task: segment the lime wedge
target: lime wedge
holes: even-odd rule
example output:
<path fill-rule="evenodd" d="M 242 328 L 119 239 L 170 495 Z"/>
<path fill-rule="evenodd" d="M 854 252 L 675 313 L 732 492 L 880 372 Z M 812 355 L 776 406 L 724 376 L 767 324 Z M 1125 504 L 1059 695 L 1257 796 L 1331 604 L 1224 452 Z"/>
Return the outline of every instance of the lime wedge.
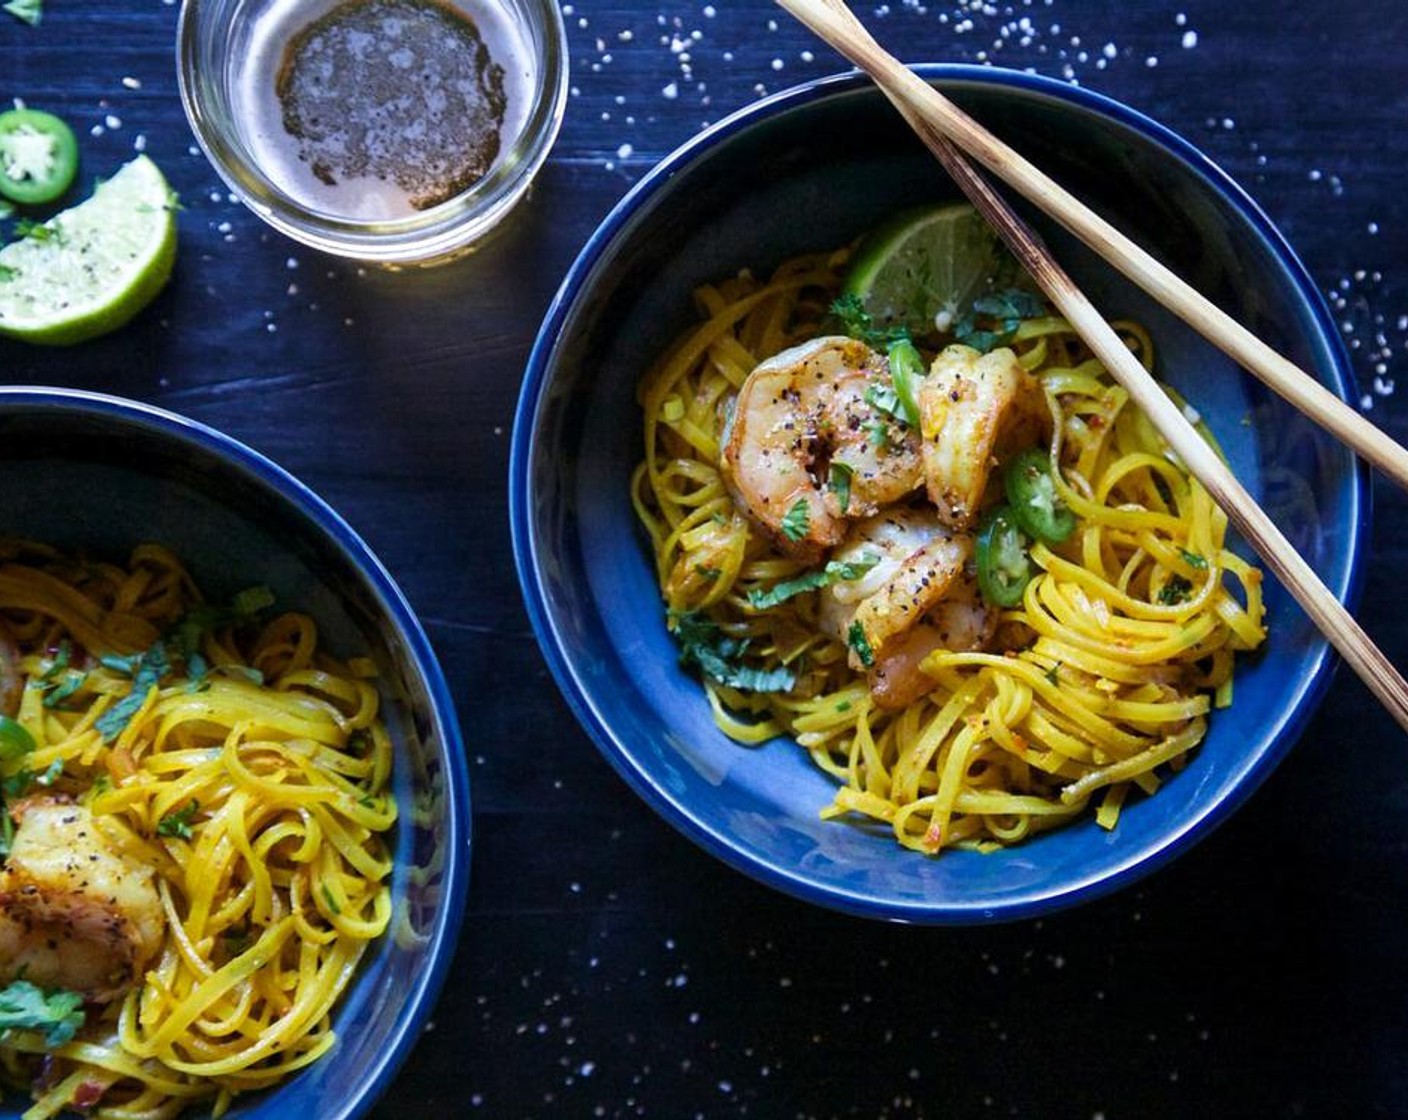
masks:
<path fill-rule="evenodd" d="M 1014 264 L 995 234 L 970 203 L 955 203 L 904 211 L 877 228 L 860 243 L 843 288 L 858 297 L 878 327 L 905 326 L 915 338 L 948 330 L 994 282 L 1000 269 L 1006 274 Z"/>
<path fill-rule="evenodd" d="M 172 191 L 157 167 L 147 156 L 138 156 L 96 189 L 91 199 L 60 213 L 0 251 L 0 333 L 38 344 L 69 345 L 106 333 L 124 324 L 154 298 L 171 274 L 176 248 L 176 226 Z"/>

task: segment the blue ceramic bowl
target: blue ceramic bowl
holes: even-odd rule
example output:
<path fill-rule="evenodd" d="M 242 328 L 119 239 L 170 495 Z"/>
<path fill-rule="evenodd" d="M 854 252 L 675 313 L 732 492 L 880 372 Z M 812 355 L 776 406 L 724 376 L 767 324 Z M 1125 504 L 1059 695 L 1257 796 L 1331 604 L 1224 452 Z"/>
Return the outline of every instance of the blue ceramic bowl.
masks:
<path fill-rule="evenodd" d="M 463 912 L 470 862 L 468 774 L 459 728 L 445 682 L 422 628 L 386 570 L 346 523 L 313 493 L 272 462 L 220 433 L 175 415 L 118 398 L 46 388 L 0 388 L 0 475 L 5 481 L 0 532 L 121 559 L 142 540 L 170 546 L 215 602 L 246 587 L 267 584 L 280 602 L 311 613 L 328 648 L 343 655 L 366 654 L 378 663 L 388 725 L 397 747 L 393 782 L 401 813 L 396 835 L 393 928 L 368 954 L 333 1016 L 339 1040 L 326 1056 L 276 1089 L 237 1098 L 230 1120 L 344 1120 L 364 1114 L 384 1091 L 426 1024 L 453 956 Z M 0 1117 L 18 1117 L 13 1094 Z"/>
<path fill-rule="evenodd" d="M 1189 766 L 1153 798 L 1135 800 L 1112 833 L 1086 821 L 991 855 L 952 851 L 934 860 L 898 848 L 887 830 L 817 819 L 834 794 L 832 783 L 787 739 L 754 750 L 731 743 L 716 729 L 698 684 L 678 667 L 645 543 L 630 506 L 628 479 L 641 454 L 634 381 L 677 333 L 693 322 L 691 288 L 749 266 L 761 275 L 790 254 L 842 245 L 899 208 L 958 194 L 939 167 L 867 81 L 849 74 L 809 84 L 760 101 L 706 131 L 655 168 L 612 212 L 584 248 L 550 310 L 530 359 L 516 420 L 511 461 L 511 513 L 517 561 L 531 619 L 553 674 L 584 726 L 611 763 L 653 808 L 697 843 L 743 872 L 808 901 L 878 918 L 930 923 L 969 923 L 1041 914 L 1124 886 L 1186 849 L 1247 797 L 1291 746 L 1329 682 L 1333 654 L 1290 597 L 1273 580 L 1267 594 L 1270 642 L 1238 672 L 1234 706 L 1214 714 L 1209 735 Z M 1263 213 L 1231 180 L 1188 143 L 1139 113 L 1089 91 L 1029 75 L 961 66 L 930 66 L 921 71 L 955 101 L 1179 272 L 1249 328 L 1343 395 L 1349 382 L 1348 365 L 1327 311 L 1301 265 Z M 1367 525 L 1367 475 L 1344 450 L 1068 237 L 1031 215 L 1076 279 L 1109 317 L 1132 315 L 1150 326 L 1161 352 L 1161 373 L 1207 417 L 1241 479 L 1274 516 L 1336 595 L 1353 600 Z"/>

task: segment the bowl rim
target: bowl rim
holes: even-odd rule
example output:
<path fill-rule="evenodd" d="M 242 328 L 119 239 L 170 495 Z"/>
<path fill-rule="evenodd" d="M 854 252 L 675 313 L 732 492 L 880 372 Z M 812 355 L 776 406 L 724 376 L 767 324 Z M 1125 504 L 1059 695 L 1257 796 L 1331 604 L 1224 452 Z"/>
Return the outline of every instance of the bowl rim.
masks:
<path fill-rule="evenodd" d="M 448 789 L 445 847 L 444 900 L 428 942 L 429 966 L 418 971 L 403 1014 L 399 1015 L 375 1064 L 357 1070 L 358 1088 L 348 1087 L 335 1115 L 336 1120 L 352 1120 L 365 1114 L 389 1087 L 419 1037 L 423 1023 L 431 1016 L 454 958 L 464 917 L 471 861 L 470 797 L 468 767 L 460 725 L 445 677 L 422 626 L 389 572 L 350 525 L 310 488 L 263 454 L 203 423 L 140 401 L 90 391 L 37 385 L 0 386 L 0 416 L 14 409 L 80 414 L 138 425 L 236 464 L 287 500 L 338 548 L 367 579 L 397 631 L 432 700 L 432 717 L 437 739 L 442 744 Z M 296 1076 L 259 1094 L 257 1108 L 262 1112 Z"/>
<path fill-rule="evenodd" d="M 575 717 L 613 768 L 666 821 L 713 856 L 759 882 L 805 901 L 862 917 L 919 924 L 962 925 L 1036 917 L 1111 893 L 1160 868 L 1221 824 L 1256 790 L 1303 733 L 1329 686 L 1340 659 L 1326 639 L 1317 639 L 1290 709 L 1268 733 L 1266 745 L 1227 796 L 1169 830 L 1155 847 L 1138 850 L 1099 876 L 1088 876 L 1059 889 L 1028 889 L 995 902 L 878 899 L 870 894 L 806 878 L 792 869 L 746 851 L 704 821 L 634 759 L 599 716 L 577 675 L 547 605 L 534 529 L 531 466 L 537 433 L 535 419 L 548 387 L 548 371 L 563 328 L 598 263 L 639 210 L 693 159 L 766 117 L 833 97 L 877 89 L 865 74 L 853 70 L 812 80 L 769 95 L 724 117 L 671 152 L 626 193 L 587 240 L 551 302 L 529 356 L 514 421 L 509 466 L 509 512 L 515 564 L 532 628 L 551 672 Z M 1105 94 L 1030 72 L 969 64 L 928 63 L 910 67 L 932 84 L 1000 87 L 1053 98 L 1125 126 L 1187 165 L 1261 237 L 1282 267 L 1326 351 L 1332 390 L 1344 397 L 1355 382 L 1351 363 L 1328 307 L 1301 260 L 1264 211 L 1236 181 L 1191 142 L 1149 116 Z M 1350 475 L 1344 577 L 1331 591 L 1353 610 L 1364 580 L 1363 558 L 1371 520 L 1371 492 L 1368 466 L 1356 457 Z"/>

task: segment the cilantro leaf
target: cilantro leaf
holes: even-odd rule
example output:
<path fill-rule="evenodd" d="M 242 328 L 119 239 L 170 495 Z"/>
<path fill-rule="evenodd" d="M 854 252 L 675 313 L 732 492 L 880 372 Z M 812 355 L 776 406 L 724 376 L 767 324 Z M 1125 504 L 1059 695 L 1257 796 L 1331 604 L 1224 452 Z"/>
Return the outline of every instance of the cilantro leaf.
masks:
<path fill-rule="evenodd" d="M 203 604 L 189 610 L 172 628 L 167 636 L 139 655 L 125 656 L 108 654 L 99 661 L 108 670 L 133 677 L 133 687 L 124 699 L 104 713 L 94 724 L 109 742 L 116 738 L 141 706 L 149 690 L 170 673 L 174 662 L 182 662 L 188 680 L 187 691 L 196 692 L 206 688 L 210 667 L 201 650 L 204 635 L 212 630 L 247 622 L 275 601 L 272 591 L 263 586 L 246 589 L 237 594 L 227 607 Z M 262 674 L 251 668 L 244 671 L 258 683 L 262 683 Z"/>
<path fill-rule="evenodd" d="M 26 219 L 19 219 L 14 223 L 13 234 L 18 239 L 27 239 L 42 243 L 54 242 L 61 245 L 65 240 L 62 228 L 53 224 Z"/>
<path fill-rule="evenodd" d="M 158 836 L 192 839 L 191 825 L 194 817 L 199 811 L 199 802 L 193 798 L 187 805 L 180 809 L 172 811 L 161 818 L 155 831 Z"/>
<path fill-rule="evenodd" d="M 1045 313 L 1045 306 L 1039 297 L 1026 289 L 1010 288 L 983 296 L 973 302 L 972 309 L 962 317 L 954 327 L 954 336 L 957 341 L 985 353 L 1011 342 L 1023 319 L 1035 318 Z"/>
<path fill-rule="evenodd" d="M 775 606 L 805 592 L 822 588 L 839 581 L 853 581 L 861 577 L 879 562 L 879 556 L 867 553 L 854 562 L 829 561 L 823 568 L 812 570 L 790 580 L 780 581 L 768 589 L 750 589 L 748 593 L 749 605 L 760 610 Z"/>
<path fill-rule="evenodd" d="M 23 757 L 33 752 L 37 746 L 30 732 L 17 721 L 0 712 L 0 761 L 12 761 Z"/>
<path fill-rule="evenodd" d="M 747 648 L 747 640 L 734 638 L 724 633 L 718 625 L 696 611 L 672 615 L 675 636 L 681 645 L 681 664 L 696 666 L 707 676 L 723 685 L 753 692 L 787 692 L 795 686 L 796 674 L 784 665 L 766 670 L 744 664 L 742 660 Z"/>
<path fill-rule="evenodd" d="M 82 1008 L 82 997 L 77 993 L 60 989 L 44 992 L 29 981 L 20 979 L 14 981 L 0 992 L 0 1029 L 44 1030 L 45 1034 L 45 1045 L 50 1048 L 58 1047 L 71 1040 L 84 1023 L 85 1014 Z"/>
<path fill-rule="evenodd" d="M 1208 567 L 1208 562 L 1206 558 L 1200 554 L 1184 549 L 1179 548 L 1179 552 L 1184 561 L 1197 570 L 1206 570 Z"/>
<path fill-rule="evenodd" d="M 3 6 L 3 10 L 20 20 L 32 26 L 37 26 L 42 20 L 42 0 L 8 0 Z"/>
<path fill-rule="evenodd" d="M 141 655 L 133 671 L 133 682 L 131 690 L 123 699 L 108 709 L 93 724 L 107 742 L 111 742 L 117 738 L 144 703 L 151 688 L 157 685 L 172 670 L 165 644 L 159 641 Z"/>
<path fill-rule="evenodd" d="M 903 426 L 907 426 L 907 420 L 897 391 L 891 385 L 872 385 L 864 392 L 864 400 L 874 408 L 890 417 Z"/>
<path fill-rule="evenodd" d="M 1180 575 L 1174 574 L 1160 589 L 1157 600 L 1164 605 L 1175 605 L 1186 600 L 1192 588 L 1191 582 Z"/>
<path fill-rule="evenodd" d="M 851 490 L 851 482 L 855 470 L 849 465 L 843 462 L 834 460 L 830 463 L 828 484 L 831 491 L 835 493 L 842 514 L 846 513 L 850 504 Z"/>
<path fill-rule="evenodd" d="M 189 610 L 174 627 L 167 641 L 169 655 L 185 662 L 190 691 L 198 691 L 205 687 L 209 666 L 200 649 L 205 634 L 209 632 L 249 621 L 276 601 L 269 587 L 257 586 L 238 592 L 227 606 L 202 604 Z"/>
<path fill-rule="evenodd" d="M 781 529 L 784 535 L 791 541 L 797 541 L 805 537 L 809 529 L 810 523 L 810 512 L 809 507 L 805 499 L 799 499 L 782 518 Z"/>
<path fill-rule="evenodd" d="M 866 434 L 868 444 L 872 447 L 878 449 L 885 447 L 890 443 L 890 429 L 885 419 L 877 416 L 870 419 L 864 423 L 863 428 Z"/>
<path fill-rule="evenodd" d="M 874 651 L 865 634 L 862 624 L 857 621 L 850 625 L 847 635 L 847 645 L 856 652 L 863 666 L 868 668 L 874 665 L 875 659 Z"/>
<path fill-rule="evenodd" d="M 55 708 L 81 688 L 87 679 L 87 672 L 71 671 L 72 648 L 70 642 L 66 639 L 60 642 L 51 661 L 43 673 L 30 682 L 29 687 L 44 693 L 42 703 L 45 708 Z"/>
<path fill-rule="evenodd" d="M 849 292 L 841 295 L 831 305 L 830 312 L 846 335 L 878 349 L 883 349 L 897 340 L 910 338 L 908 330 L 904 326 L 877 327 L 872 316 L 865 308 L 862 300 L 858 295 Z"/>

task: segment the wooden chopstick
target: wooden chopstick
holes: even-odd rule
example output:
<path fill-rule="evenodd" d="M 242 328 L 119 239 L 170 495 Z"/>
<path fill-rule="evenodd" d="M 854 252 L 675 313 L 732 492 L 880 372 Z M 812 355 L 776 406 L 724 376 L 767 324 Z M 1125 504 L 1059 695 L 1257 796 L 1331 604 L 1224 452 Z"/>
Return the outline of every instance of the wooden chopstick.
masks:
<path fill-rule="evenodd" d="M 932 111 L 929 98 L 913 96 L 911 77 L 927 91 L 930 87 L 880 48 L 841 0 L 778 0 L 779 4 L 867 72 L 997 232 L 1048 297 L 1144 413 L 1320 629 L 1404 730 L 1408 730 L 1408 684 L 1325 585 L 1132 353 L 1023 220 L 965 159 Z"/>
<path fill-rule="evenodd" d="M 777 0 L 780 5 L 872 77 L 889 97 L 908 102 L 945 137 L 1019 192 L 1230 357 L 1400 486 L 1408 488 L 1408 451 L 1311 376 L 1288 360 L 979 124 L 902 63 L 884 51 L 840 0 Z"/>

